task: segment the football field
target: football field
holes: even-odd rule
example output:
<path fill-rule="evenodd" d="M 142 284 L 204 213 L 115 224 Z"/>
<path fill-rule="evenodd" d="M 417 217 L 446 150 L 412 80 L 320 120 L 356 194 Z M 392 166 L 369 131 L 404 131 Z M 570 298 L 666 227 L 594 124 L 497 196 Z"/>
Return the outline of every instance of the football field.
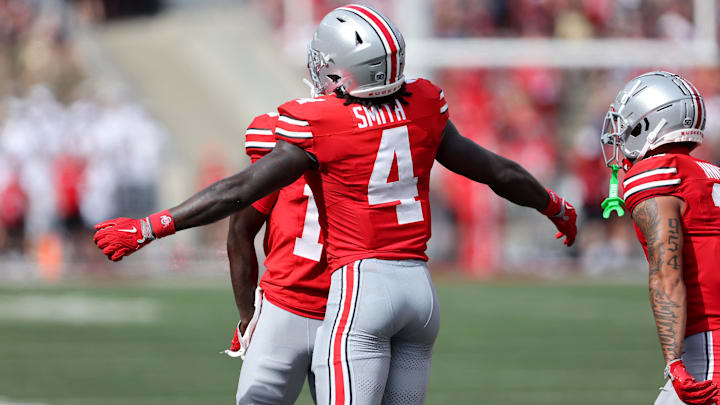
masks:
<path fill-rule="evenodd" d="M 0 287 L 0 404 L 110 405 L 115 404 L 231 404 L 241 361 L 217 354 L 228 345 L 237 318 L 228 284 L 193 286 L 185 283 L 172 286 L 126 284 L 122 286 L 105 284 L 79 287 Z M 435 349 L 427 404 L 651 404 L 662 381 L 662 362 L 644 284 L 604 285 L 581 283 L 532 283 L 440 281 L 437 286 L 441 305 L 442 327 Z M 306 389 L 298 404 L 312 404 Z"/>

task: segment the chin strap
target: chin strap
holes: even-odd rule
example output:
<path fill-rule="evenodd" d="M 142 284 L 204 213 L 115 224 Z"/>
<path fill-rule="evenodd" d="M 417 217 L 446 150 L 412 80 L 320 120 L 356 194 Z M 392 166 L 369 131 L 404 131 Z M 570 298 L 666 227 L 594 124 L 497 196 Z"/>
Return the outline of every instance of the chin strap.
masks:
<path fill-rule="evenodd" d="M 603 218 L 608 219 L 613 211 L 617 212 L 618 217 L 622 217 L 624 214 L 624 209 L 625 203 L 623 199 L 617 195 L 619 187 L 618 176 L 619 166 L 613 163 L 610 167 L 612 171 L 609 187 L 609 196 L 602 202 L 601 206 L 603 209 Z"/>

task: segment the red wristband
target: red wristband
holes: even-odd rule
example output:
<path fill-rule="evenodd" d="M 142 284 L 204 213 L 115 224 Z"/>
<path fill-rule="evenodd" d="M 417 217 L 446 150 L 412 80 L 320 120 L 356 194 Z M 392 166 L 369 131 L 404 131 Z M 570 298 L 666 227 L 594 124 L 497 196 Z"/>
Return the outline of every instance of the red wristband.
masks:
<path fill-rule="evenodd" d="M 148 218 L 152 231 L 156 238 L 161 238 L 175 233 L 175 228 L 174 221 L 168 209 L 160 212 L 152 214 Z"/>
<path fill-rule="evenodd" d="M 546 188 L 549 195 L 549 201 L 548 206 L 544 209 L 539 211 L 544 215 L 551 217 L 556 215 L 561 212 L 562 208 L 562 200 L 556 193 L 551 190 Z"/>

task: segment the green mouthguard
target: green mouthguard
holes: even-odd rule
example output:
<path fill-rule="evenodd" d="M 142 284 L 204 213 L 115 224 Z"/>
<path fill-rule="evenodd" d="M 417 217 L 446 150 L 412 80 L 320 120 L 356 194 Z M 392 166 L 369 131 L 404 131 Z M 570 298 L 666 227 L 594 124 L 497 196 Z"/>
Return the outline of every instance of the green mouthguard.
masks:
<path fill-rule="evenodd" d="M 618 217 L 622 217 L 624 214 L 624 209 L 625 203 L 623 199 L 618 196 L 618 176 L 619 166 L 614 164 L 610 166 L 612 172 L 609 187 L 609 197 L 604 200 L 601 205 L 603 209 L 603 218 L 608 219 L 613 211 L 617 212 Z"/>

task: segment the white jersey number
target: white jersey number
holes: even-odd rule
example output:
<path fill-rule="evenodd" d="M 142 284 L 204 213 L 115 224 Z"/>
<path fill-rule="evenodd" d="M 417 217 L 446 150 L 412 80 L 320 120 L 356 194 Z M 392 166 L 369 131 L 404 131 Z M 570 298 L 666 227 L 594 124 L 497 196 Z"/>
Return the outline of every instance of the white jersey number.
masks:
<path fill-rule="evenodd" d="M 714 204 L 716 207 L 720 207 L 720 183 L 715 183 L 713 186 L 712 193 L 712 197 Z"/>
<path fill-rule="evenodd" d="M 418 196 L 417 184 L 418 180 L 414 175 L 414 171 L 409 141 L 409 135 L 407 125 L 384 130 L 368 186 L 368 201 L 370 205 L 374 205 L 395 202 L 401 202 L 396 207 L 397 218 L 399 224 L 405 224 L 424 221 L 421 203 L 414 198 Z M 398 181 L 388 182 L 392 165 L 395 158 L 397 159 Z"/>
<path fill-rule="evenodd" d="M 296 237 L 295 244 L 293 250 L 293 254 L 314 261 L 319 262 L 322 254 L 323 245 L 318 243 L 321 230 L 319 222 L 319 215 L 317 206 L 313 194 L 309 185 L 305 184 L 304 189 L 304 195 L 308 197 L 305 218 L 301 237 Z"/>

